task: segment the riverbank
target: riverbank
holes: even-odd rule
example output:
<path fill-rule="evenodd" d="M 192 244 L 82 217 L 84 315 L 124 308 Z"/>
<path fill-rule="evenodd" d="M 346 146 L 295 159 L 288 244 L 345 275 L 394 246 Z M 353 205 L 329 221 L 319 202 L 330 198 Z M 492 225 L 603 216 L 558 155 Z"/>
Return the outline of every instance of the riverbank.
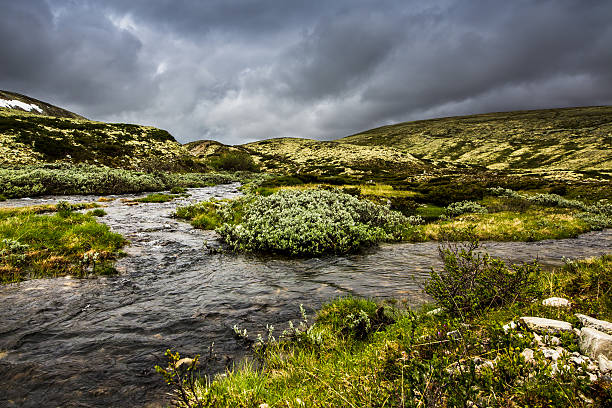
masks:
<path fill-rule="evenodd" d="M 612 402 L 612 366 L 584 345 L 584 328 L 579 336 L 572 328 L 589 327 L 589 323 L 575 313 L 606 319 L 612 318 L 612 255 L 599 258 L 567 263 L 564 267 L 539 274 L 531 287 L 509 288 L 517 297 L 503 305 L 460 313 L 440 309 L 415 312 L 390 304 L 355 298 L 340 299 L 324 305 L 317 313 L 313 323 L 304 313 L 300 322 L 291 324 L 285 332 L 270 329 L 260 337 L 236 327 L 237 336 L 254 350 L 255 357 L 217 377 L 191 382 L 189 375 L 182 377 L 175 386 L 175 396 L 181 406 L 204 407 L 293 407 L 322 406 L 337 407 L 386 406 L 489 406 L 572 407 L 607 406 Z M 199 368 L 192 360 L 179 360 L 177 355 L 167 369 L 159 369 L 170 381 Z M 569 331 L 519 324 L 521 316 L 534 316 L 568 322 Z M 541 301 L 552 296 L 569 297 L 570 305 L 556 305 L 551 301 Z"/>

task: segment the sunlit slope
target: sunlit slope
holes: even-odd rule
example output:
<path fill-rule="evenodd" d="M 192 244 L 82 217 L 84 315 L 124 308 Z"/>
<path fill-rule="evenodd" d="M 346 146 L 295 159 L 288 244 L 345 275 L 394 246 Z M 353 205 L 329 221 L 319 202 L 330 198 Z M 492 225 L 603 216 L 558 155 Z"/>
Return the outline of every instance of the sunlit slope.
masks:
<path fill-rule="evenodd" d="M 408 122 L 376 128 L 337 140 L 340 144 L 376 147 L 387 147 L 414 155 L 419 158 L 482 166 L 492 169 L 528 169 L 548 171 L 553 170 L 612 170 L 612 106 L 603 106 L 494 113 Z"/>

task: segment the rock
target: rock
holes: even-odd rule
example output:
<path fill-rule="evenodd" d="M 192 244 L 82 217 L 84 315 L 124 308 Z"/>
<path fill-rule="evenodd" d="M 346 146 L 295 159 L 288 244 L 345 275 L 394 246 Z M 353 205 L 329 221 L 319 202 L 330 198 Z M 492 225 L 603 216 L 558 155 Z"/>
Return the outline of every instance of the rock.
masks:
<path fill-rule="evenodd" d="M 604 355 L 608 360 L 612 359 L 612 336 L 608 334 L 592 328 L 587 327 L 583 327 L 581 331 L 579 343 L 582 354 L 587 355 L 596 360 L 598 359 L 599 355 Z"/>
<path fill-rule="evenodd" d="M 521 353 L 521 355 L 524 359 L 526 363 L 531 364 L 535 362 L 534 353 L 533 349 L 527 348 Z"/>
<path fill-rule="evenodd" d="M 267 403 L 263 403 L 259 405 L 259 408 L 269 408 L 269 405 Z"/>
<path fill-rule="evenodd" d="M 592 317 L 586 315 L 580 314 L 575 314 L 575 315 L 583 325 L 583 326 L 592 328 L 608 334 L 612 334 L 612 323 L 602 320 L 596 319 Z"/>
<path fill-rule="evenodd" d="M 568 300 L 564 298 L 556 297 L 552 297 L 545 299 L 542 301 L 542 305 L 550 307 L 564 308 L 568 308 L 571 307 L 571 302 Z"/>
<path fill-rule="evenodd" d="M 555 363 L 563 354 L 568 353 L 564 349 L 560 347 L 556 347 L 555 349 L 549 348 L 542 348 L 541 350 L 543 353 L 545 358 L 553 360 Z"/>
<path fill-rule="evenodd" d="M 536 345 L 540 347 L 544 347 L 545 345 L 543 341 L 541 336 L 539 334 L 535 333 L 533 333 L 534 338 Z"/>
<path fill-rule="evenodd" d="M 447 337 L 448 337 L 454 340 L 457 340 L 461 338 L 461 335 L 459 331 L 458 330 L 454 330 L 446 333 Z"/>
<path fill-rule="evenodd" d="M 536 332 L 541 333 L 549 333 L 556 334 L 556 333 L 572 331 L 572 325 L 568 322 L 544 318 L 536 317 L 521 317 L 519 320 L 521 324 L 525 326 L 529 329 Z"/>
<path fill-rule="evenodd" d="M 480 373 L 486 368 L 494 369 L 495 368 L 495 364 L 494 362 L 490 360 L 486 360 L 486 361 L 479 365 L 475 367 L 475 371 L 478 373 Z"/>
<path fill-rule="evenodd" d="M 588 364 L 590 363 L 590 359 L 588 357 L 580 355 L 579 353 L 572 353 L 572 355 L 569 359 L 569 361 L 578 366 L 582 366 L 582 364 Z M 578 354 L 578 356 L 575 355 Z"/>
<path fill-rule="evenodd" d="M 589 377 L 589 380 L 592 382 L 596 381 L 598 379 L 597 375 L 594 374 L 589 372 L 590 373 L 587 373 Z"/>
<path fill-rule="evenodd" d="M 513 330 L 517 328 L 517 326 L 515 322 L 514 321 L 510 321 L 510 322 L 502 326 L 502 330 L 503 329 L 505 333 L 507 333 L 511 330 Z"/>
<path fill-rule="evenodd" d="M 432 310 L 428 312 L 427 311 L 427 315 L 439 315 L 443 313 L 443 308 L 437 308 Z"/>
<path fill-rule="evenodd" d="M 612 371 L 612 361 L 608 360 L 603 354 L 600 354 L 598 358 L 599 368 L 600 372 L 603 374 L 607 373 L 611 371 Z"/>

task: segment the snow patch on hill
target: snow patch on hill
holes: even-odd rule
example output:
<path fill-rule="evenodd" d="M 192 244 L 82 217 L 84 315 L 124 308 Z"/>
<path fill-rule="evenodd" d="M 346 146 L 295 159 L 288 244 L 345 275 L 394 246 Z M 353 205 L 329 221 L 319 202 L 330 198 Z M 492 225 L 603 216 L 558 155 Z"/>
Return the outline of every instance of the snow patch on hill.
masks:
<path fill-rule="evenodd" d="M 38 106 L 34 104 L 29 104 L 16 100 L 10 100 L 0 99 L 0 107 L 9 108 L 18 108 L 29 112 L 33 110 L 35 110 L 39 112 L 39 113 L 43 113 L 43 110 Z"/>

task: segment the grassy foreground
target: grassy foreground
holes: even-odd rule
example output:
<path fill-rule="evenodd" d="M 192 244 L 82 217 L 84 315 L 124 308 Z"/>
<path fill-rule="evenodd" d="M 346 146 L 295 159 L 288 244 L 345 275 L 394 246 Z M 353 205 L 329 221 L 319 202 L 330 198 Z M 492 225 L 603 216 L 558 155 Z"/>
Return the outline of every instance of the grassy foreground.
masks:
<path fill-rule="evenodd" d="M 127 243 L 121 235 L 111 232 L 109 227 L 96 221 L 95 216 L 103 216 L 104 212 L 97 209 L 86 215 L 72 211 L 83 208 L 90 208 L 96 205 L 60 203 L 56 205 L 14 208 L 0 208 L 0 283 L 5 284 L 32 278 L 52 277 L 62 275 L 111 274 L 116 272 L 112 266 L 112 261 L 118 257 L 120 248 Z"/>
<path fill-rule="evenodd" d="M 322 307 L 313 324 L 304 313 L 299 324 L 292 324 L 275 340 L 273 328 L 255 341 L 249 340 L 249 334 L 236 328 L 237 335 L 253 346 L 256 357 L 212 379 L 197 376 L 197 360 L 185 359 L 170 352 L 170 366 L 158 369 L 174 387 L 178 406 L 203 407 L 482 407 L 562 407 L 609 406 L 612 402 L 612 384 L 604 379 L 590 380 L 584 373 L 585 366 L 576 366 L 564 356 L 553 362 L 534 346 L 534 334 L 521 328 L 509 329 L 503 325 L 520 316 L 538 316 L 566 320 L 578 326 L 574 313 L 579 312 L 606 319 L 612 318 L 612 255 L 599 258 L 569 263 L 564 267 L 550 272 L 534 271 L 526 286 L 505 288 L 510 297 L 491 306 L 468 308 L 459 313 L 449 310 L 439 313 L 416 312 L 364 299 L 348 298 L 336 300 Z M 572 309 L 550 309 L 533 300 L 552 295 L 569 297 L 574 305 Z M 558 343 L 570 353 L 578 350 L 574 332 L 561 335 Z M 536 349 L 533 359 L 528 360 L 522 352 L 529 347 Z M 489 259 L 496 272 L 496 260 Z"/>

